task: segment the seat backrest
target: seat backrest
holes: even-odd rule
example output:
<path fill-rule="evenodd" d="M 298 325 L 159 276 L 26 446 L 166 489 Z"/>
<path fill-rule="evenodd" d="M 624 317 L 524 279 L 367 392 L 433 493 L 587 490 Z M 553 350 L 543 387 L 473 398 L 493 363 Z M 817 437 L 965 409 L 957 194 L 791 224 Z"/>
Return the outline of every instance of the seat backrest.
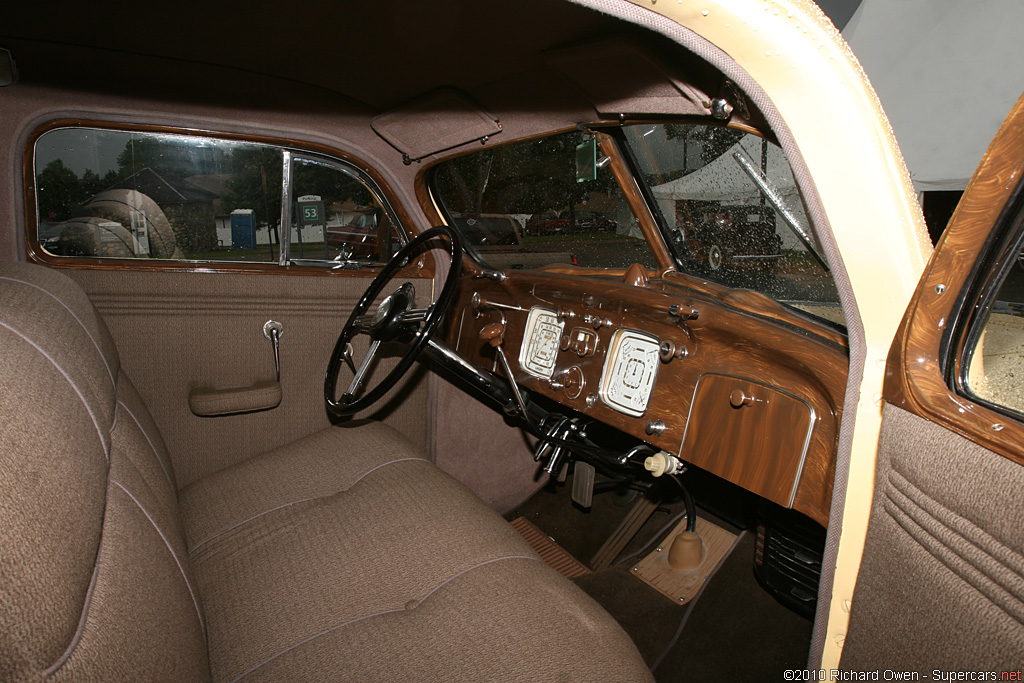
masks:
<path fill-rule="evenodd" d="M 87 680 L 209 680 L 209 672 L 202 609 L 192 583 L 171 465 L 162 439 L 140 397 L 120 369 L 116 348 L 107 328 L 83 291 L 70 279 L 54 270 L 18 262 L 0 264 L 0 370 L 4 378 L 0 398 L 0 680 L 70 679 Z"/>

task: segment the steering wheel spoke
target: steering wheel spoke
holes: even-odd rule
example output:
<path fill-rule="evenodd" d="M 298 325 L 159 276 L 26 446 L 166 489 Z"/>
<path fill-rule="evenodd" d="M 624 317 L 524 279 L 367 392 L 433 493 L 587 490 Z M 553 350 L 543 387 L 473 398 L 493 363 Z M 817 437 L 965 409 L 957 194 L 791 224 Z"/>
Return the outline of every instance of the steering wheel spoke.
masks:
<path fill-rule="evenodd" d="M 350 416 L 368 407 L 383 396 L 405 373 L 423 350 L 454 297 L 455 286 L 461 270 L 462 250 L 457 233 L 444 225 L 425 231 L 402 247 L 374 279 L 354 308 L 339 336 L 328 365 L 324 386 L 325 403 L 330 414 L 336 417 Z M 412 282 L 404 282 L 371 311 L 370 306 L 404 267 L 413 261 L 413 256 L 419 250 L 434 248 L 435 243 L 426 248 L 427 243 L 443 241 L 452 261 L 436 301 L 427 307 L 416 307 L 416 291 Z M 372 371 L 380 346 L 393 341 L 404 342 L 407 347 L 395 366 L 375 386 L 370 386 Z M 358 334 L 367 334 L 371 339 L 369 350 L 356 368 L 352 356 L 351 339 Z M 353 372 L 348 388 L 339 399 L 335 399 L 339 373 L 343 364 Z"/>
<path fill-rule="evenodd" d="M 353 321 L 353 329 L 355 333 L 369 334 L 374 323 L 374 314 L 363 314 L 365 315 L 357 316 Z"/>
<path fill-rule="evenodd" d="M 354 374 L 357 372 L 353 359 L 353 348 L 350 342 L 345 344 L 343 352 L 342 358 L 346 364 Z"/>
<path fill-rule="evenodd" d="M 363 386 L 367 372 L 372 362 L 381 343 L 379 339 L 372 341 L 370 346 L 354 375 L 347 390 L 342 397 L 342 401 L 350 402 L 357 397 Z"/>
<path fill-rule="evenodd" d="M 404 323 L 419 323 L 426 319 L 430 312 L 432 307 L 427 307 L 425 308 L 410 308 L 403 314 L 402 319 Z"/>

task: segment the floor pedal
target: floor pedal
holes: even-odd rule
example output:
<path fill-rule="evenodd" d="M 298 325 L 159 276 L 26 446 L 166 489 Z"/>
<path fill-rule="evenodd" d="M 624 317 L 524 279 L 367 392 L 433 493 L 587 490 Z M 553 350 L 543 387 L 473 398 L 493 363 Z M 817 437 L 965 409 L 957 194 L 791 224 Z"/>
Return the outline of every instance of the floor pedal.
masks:
<path fill-rule="evenodd" d="M 588 509 L 592 507 L 596 474 L 596 470 L 593 465 L 582 461 L 576 461 L 574 470 L 572 492 L 572 500 L 583 508 Z"/>
<path fill-rule="evenodd" d="M 608 568 L 647 521 L 658 507 L 660 501 L 649 498 L 645 495 L 641 495 L 617 528 L 592 558 L 590 565 L 595 572 L 601 571 Z"/>
<path fill-rule="evenodd" d="M 570 579 L 590 573 L 589 569 L 571 555 L 531 522 L 524 517 L 518 517 L 510 523 L 538 553 L 544 562 L 565 576 Z"/>

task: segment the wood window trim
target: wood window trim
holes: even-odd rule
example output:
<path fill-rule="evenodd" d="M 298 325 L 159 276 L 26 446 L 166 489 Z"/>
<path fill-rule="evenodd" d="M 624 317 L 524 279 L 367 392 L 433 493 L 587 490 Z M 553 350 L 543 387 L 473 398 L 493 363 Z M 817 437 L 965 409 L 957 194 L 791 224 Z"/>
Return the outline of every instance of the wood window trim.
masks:
<path fill-rule="evenodd" d="M 1024 98 L 1020 99 L 984 156 L 980 165 L 927 267 L 889 352 L 883 396 L 890 403 L 944 427 L 1017 463 L 1024 464 L 1020 446 L 1024 441 L 1024 423 L 962 395 L 949 385 L 948 378 L 959 376 L 964 341 L 963 321 L 957 321 L 956 315 L 968 315 L 963 299 L 981 255 L 989 246 L 993 228 L 1018 189 L 1018 181 L 1024 174 Z"/>
<path fill-rule="evenodd" d="M 26 255 L 29 261 L 57 268 L 78 269 L 152 271 L 229 273 L 254 273 L 295 276 L 372 277 L 379 273 L 383 266 L 369 266 L 356 270 L 330 270 L 313 266 L 281 265 L 274 263 L 262 263 L 173 259 L 164 260 L 54 256 L 43 250 L 39 243 L 36 204 L 35 145 L 44 134 L 62 128 L 75 128 L 213 138 L 226 141 L 261 144 L 324 156 L 350 165 L 366 175 L 377 187 L 396 215 L 401 226 L 409 235 L 410 239 L 418 234 L 415 224 L 389 184 L 379 172 L 355 155 L 326 145 L 297 139 L 148 124 L 127 124 L 103 120 L 61 118 L 48 121 L 35 128 L 28 138 L 22 158 L 23 195 L 26 245 Z M 437 269 L 431 256 L 423 261 L 423 267 L 411 266 L 402 273 L 407 277 L 432 277 Z"/>

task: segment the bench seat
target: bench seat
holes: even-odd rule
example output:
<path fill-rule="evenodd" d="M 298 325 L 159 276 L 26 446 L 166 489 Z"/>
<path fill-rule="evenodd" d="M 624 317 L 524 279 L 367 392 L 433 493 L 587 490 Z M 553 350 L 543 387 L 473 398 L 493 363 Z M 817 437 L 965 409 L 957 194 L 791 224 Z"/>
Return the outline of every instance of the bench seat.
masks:
<path fill-rule="evenodd" d="M 179 491 L 162 437 L 118 360 L 115 344 L 85 294 L 60 272 L 26 264 L 0 264 L 0 334 L 4 348 L 0 472 L 0 680 L 353 681 L 651 681 L 651 677 L 632 642 L 610 616 L 570 582 L 549 567 L 505 521 L 388 426 L 362 421 L 330 428 L 197 481 Z"/>

